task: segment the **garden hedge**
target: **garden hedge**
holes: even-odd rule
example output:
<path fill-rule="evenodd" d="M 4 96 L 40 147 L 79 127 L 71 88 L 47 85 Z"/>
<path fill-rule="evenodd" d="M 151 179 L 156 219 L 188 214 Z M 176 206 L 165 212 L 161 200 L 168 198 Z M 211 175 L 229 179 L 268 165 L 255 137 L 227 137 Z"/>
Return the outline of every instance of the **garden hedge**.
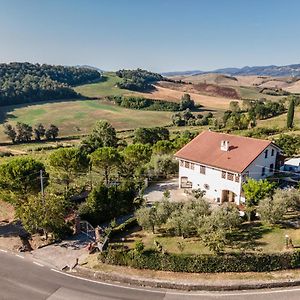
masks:
<path fill-rule="evenodd" d="M 265 272 L 286 269 L 293 269 L 300 266 L 300 251 L 277 253 L 241 253 L 231 254 L 211 255 L 205 254 L 201 255 L 173 254 L 167 253 L 163 254 L 152 250 L 144 251 L 140 253 L 134 250 L 123 251 L 110 249 L 109 250 L 100 254 L 98 258 L 102 263 L 117 265 L 127 266 L 139 269 L 146 269 L 168 271 L 178 272 L 201 273 L 234 272 Z"/>

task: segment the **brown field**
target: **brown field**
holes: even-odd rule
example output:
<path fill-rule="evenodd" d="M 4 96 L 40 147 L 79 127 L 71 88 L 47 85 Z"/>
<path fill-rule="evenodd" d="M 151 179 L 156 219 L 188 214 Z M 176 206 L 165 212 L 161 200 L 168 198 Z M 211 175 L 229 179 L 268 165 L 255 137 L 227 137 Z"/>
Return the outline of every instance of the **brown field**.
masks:
<path fill-rule="evenodd" d="M 300 80 L 290 77 L 282 77 L 260 76 L 255 75 L 243 76 L 229 76 L 221 74 L 209 73 L 211 74 L 204 74 L 188 76 L 177 76 L 171 77 L 171 79 L 194 83 L 200 83 L 215 84 L 223 86 L 240 87 L 265 87 L 270 88 L 274 87 L 281 88 L 289 92 L 296 93 L 300 93 Z"/>
<path fill-rule="evenodd" d="M 189 93 L 191 97 L 195 102 L 195 103 L 200 104 L 205 107 L 208 108 L 212 108 L 217 110 L 221 109 L 222 110 L 227 109 L 229 108 L 229 104 L 233 99 L 203 95 L 196 93 Z M 184 91 L 180 91 L 167 88 L 156 85 L 156 90 L 148 93 L 138 93 L 138 95 L 143 96 L 146 98 L 152 98 L 166 100 L 170 101 L 179 102 L 184 93 L 187 93 Z"/>
<path fill-rule="evenodd" d="M 227 86 L 227 87 L 222 86 L 215 84 L 201 83 L 189 84 L 175 83 L 171 82 L 161 81 L 156 84 L 156 86 L 159 86 L 164 88 L 168 88 L 174 90 L 176 90 L 188 93 L 195 93 L 209 96 L 226 98 L 233 99 L 240 99 L 240 96 L 236 89 Z"/>

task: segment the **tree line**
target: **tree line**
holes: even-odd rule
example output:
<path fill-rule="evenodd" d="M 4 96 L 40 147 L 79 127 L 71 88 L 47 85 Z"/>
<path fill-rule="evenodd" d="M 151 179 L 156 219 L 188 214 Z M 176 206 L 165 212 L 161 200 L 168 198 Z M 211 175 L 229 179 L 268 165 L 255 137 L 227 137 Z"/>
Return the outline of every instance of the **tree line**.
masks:
<path fill-rule="evenodd" d="M 117 86 L 122 89 L 126 89 L 136 91 L 140 91 L 140 92 L 152 90 L 153 88 L 152 84 L 158 81 L 163 80 L 163 76 L 157 73 L 150 72 L 146 70 L 140 69 L 139 68 L 135 70 L 127 70 L 123 69 L 116 72 L 117 76 L 123 79 L 122 82 L 117 83 Z"/>
<path fill-rule="evenodd" d="M 142 97 L 132 96 L 108 96 L 106 99 L 120 106 L 131 109 L 147 110 L 160 111 L 182 111 L 186 109 L 194 110 L 200 106 L 195 104 L 195 102 L 191 98 L 189 94 L 184 94 L 181 99 L 179 103 L 165 100 L 157 99 L 151 99 Z"/>
<path fill-rule="evenodd" d="M 0 64 L 0 106 L 25 103 L 44 100 L 67 99 L 79 97 L 79 96 L 72 88 L 72 86 L 87 83 L 101 78 L 101 75 L 98 71 L 86 68 L 81 68 L 61 66 L 57 66 L 42 64 L 21 63 L 13 62 L 15 63 L 4 64 Z"/>
<path fill-rule="evenodd" d="M 4 127 L 4 132 L 7 136 L 12 142 L 13 143 L 27 143 L 31 141 L 34 136 L 34 141 L 41 141 L 42 139 L 47 140 L 55 140 L 57 137 L 59 133 L 59 129 L 56 125 L 52 124 L 50 125 L 48 129 L 42 124 L 40 123 L 33 127 L 28 124 L 19 122 L 17 122 L 15 127 L 10 124 L 5 124 Z"/>

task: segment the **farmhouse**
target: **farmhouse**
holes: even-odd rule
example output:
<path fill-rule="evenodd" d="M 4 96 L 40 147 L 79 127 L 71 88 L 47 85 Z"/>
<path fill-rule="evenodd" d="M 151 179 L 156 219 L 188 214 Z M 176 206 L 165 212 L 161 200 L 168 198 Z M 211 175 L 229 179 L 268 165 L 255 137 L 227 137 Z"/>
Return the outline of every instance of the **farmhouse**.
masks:
<path fill-rule="evenodd" d="M 188 188 L 206 190 L 206 197 L 220 203 L 227 202 L 233 202 L 239 204 L 245 201 L 242 189 L 242 183 L 249 177 L 258 180 L 273 175 L 275 171 L 281 167 L 283 158 L 281 154 L 281 149 L 270 141 L 208 131 L 204 131 L 176 153 L 175 156 L 179 161 L 179 184 L 180 188 Z"/>

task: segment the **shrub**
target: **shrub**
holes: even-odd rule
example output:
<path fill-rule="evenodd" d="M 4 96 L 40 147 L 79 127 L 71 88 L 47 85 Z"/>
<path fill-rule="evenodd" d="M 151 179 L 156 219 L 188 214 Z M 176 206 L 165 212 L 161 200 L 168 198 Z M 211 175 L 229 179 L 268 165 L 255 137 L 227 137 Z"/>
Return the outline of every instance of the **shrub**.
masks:
<path fill-rule="evenodd" d="M 300 251 L 277 253 L 236 253 L 220 255 L 209 255 L 207 254 L 197 255 L 161 253 L 156 251 L 150 250 L 139 253 L 131 250 L 121 251 L 109 249 L 108 251 L 101 253 L 98 257 L 100 262 L 115 265 L 120 265 L 132 267 L 139 269 L 146 269 L 178 272 L 201 273 L 236 272 L 266 272 L 285 269 L 292 269 L 300 266 Z"/>

